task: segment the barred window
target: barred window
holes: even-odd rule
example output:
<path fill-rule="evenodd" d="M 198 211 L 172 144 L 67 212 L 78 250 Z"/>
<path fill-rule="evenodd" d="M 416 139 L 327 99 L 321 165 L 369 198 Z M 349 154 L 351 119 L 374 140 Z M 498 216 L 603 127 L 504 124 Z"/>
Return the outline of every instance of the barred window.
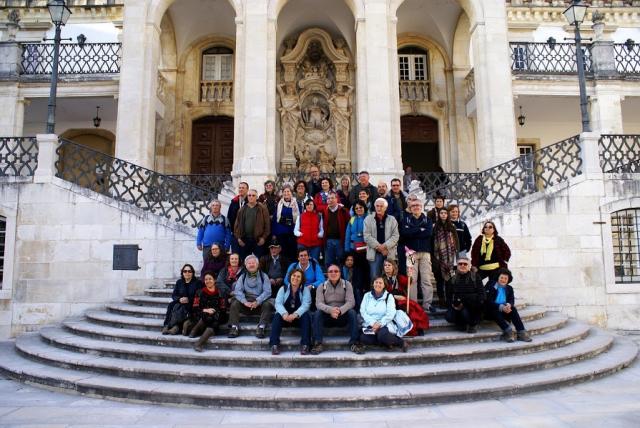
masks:
<path fill-rule="evenodd" d="M 0 216 L 0 287 L 3 283 L 4 271 L 5 249 L 6 227 L 6 218 Z"/>
<path fill-rule="evenodd" d="M 640 282 L 640 208 L 622 210 L 612 213 L 611 220 L 615 277 L 615 283 L 631 283 Z"/>
<path fill-rule="evenodd" d="M 233 80 L 233 52 L 231 49 L 222 47 L 213 47 L 203 52 L 202 61 L 202 81 L 229 81 Z"/>

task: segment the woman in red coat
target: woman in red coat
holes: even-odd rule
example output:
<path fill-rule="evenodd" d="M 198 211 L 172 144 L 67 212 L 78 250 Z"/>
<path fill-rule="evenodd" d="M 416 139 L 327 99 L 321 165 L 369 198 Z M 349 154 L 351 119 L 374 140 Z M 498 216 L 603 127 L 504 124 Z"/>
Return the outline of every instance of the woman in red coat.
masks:
<path fill-rule="evenodd" d="M 499 236 L 495 224 L 491 221 L 486 221 L 483 226 L 482 234 L 476 238 L 471 250 L 472 266 L 477 268 L 481 279 L 489 277 L 489 282 L 493 283 L 497 281 L 496 275 L 500 268 L 506 268 L 511 255 L 510 249 L 504 240 Z"/>
<path fill-rule="evenodd" d="M 304 210 L 297 219 L 294 229 L 294 234 L 297 238 L 298 246 L 299 249 L 304 248 L 308 250 L 309 256 L 318 261 L 323 241 L 324 234 L 322 217 L 315 209 L 314 200 L 310 199 L 304 202 Z"/>
<path fill-rule="evenodd" d="M 423 335 L 425 331 L 429 328 L 429 319 L 423 308 L 417 302 L 417 296 L 413 296 L 409 301 L 409 307 L 407 310 L 407 292 L 408 280 L 407 276 L 399 274 L 396 262 L 392 260 L 384 260 L 382 278 L 385 284 L 387 291 L 394 296 L 397 308 L 407 312 L 413 324 L 413 328 L 406 334 L 409 336 Z"/>

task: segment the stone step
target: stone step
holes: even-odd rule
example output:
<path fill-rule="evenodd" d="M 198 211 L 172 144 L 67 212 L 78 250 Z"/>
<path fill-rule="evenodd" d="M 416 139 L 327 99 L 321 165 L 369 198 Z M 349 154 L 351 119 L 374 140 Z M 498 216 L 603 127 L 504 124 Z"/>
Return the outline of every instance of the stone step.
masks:
<path fill-rule="evenodd" d="M 154 331 L 161 330 L 163 326 L 163 320 L 159 318 L 155 319 L 124 315 L 117 314 L 102 310 L 90 310 L 85 313 L 85 316 L 89 322 L 117 328 L 123 328 Z M 542 318 L 546 310 L 542 307 L 528 307 L 519 312 L 524 322 L 527 322 Z M 430 331 L 455 328 L 442 318 L 432 318 L 430 321 Z M 253 332 L 257 323 L 257 319 L 252 322 L 241 323 L 240 330 L 243 331 Z M 341 334 L 348 330 L 345 328 L 337 328 L 333 329 L 326 329 L 326 335 L 330 335 L 334 332 Z M 228 331 L 224 327 L 223 332 Z M 285 328 L 285 332 L 291 329 Z M 270 330 L 268 325 L 267 330 Z"/>
<path fill-rule="evenodd" d="M 118 376 L 90 373 L 56 367 L 23 358 L 17 352 L 13 343 L 0 343 L 0 366 L 3 373 L 18 380 L 98 397 L 121 398 L 132 400 L 177 405 L 191 405 L 211 407 L 293 410 L 345 409 L 408 406 L 466 400 L 494 398 L 558 387 L 596 378 L 620 370 L 633 362 L 637 354 L 637 346 L 631 342 L 618 339 L 610 350 L 593 358 L 564 366 L 519 374 L 515 376 L 500 376 L 487 379 L 473 379 L 415 384 L 387 385 L 382 389 L 376 386 L 274 387 L 247 388 L 222 385 L 209 385 L 139 379 L 126 379 Z"/>
<path fill-rule="evenodd" d="M 171 381 L 199 384 L 213 384 L 235 386 L 294 386 L 298 387 L 315 386 L 349 386 L 385 385 L 460 380 L 513 375 L 531 371 L 563 366 L 594 357 L 608 350 L 613 342 L 613 336 L 596 331 L 584 340 L 553 350 L 522 355 L 510 355 L 470 361 L 454 362 L 443 361 L 402 366 L 388 366 L 376 367 L 374 371 L 369 367 L 351 367 L 309 368 L 235 367 L 230 370 L 214 364 L 207 364 L 165 363 L 96 356 L 92 354 L 80 353 L 54 348 L 41 340 L 38 334 L 20 336 L 16 341 L 16 348 L 25 357 L 54 366 L 129 378 Z"/>
<path fill-rule="evenodd" d="M 143 295 L 128 295 L 130 296 L 125 296 L 124 300 L 129 303 L 133 305 L 143 306 L 148 307 L 157 307 L 166 308 L 171 301 L 171 297 L 155 297 Z"/>
<path fill-rule="evenodd" d="M 162 335 L 160 331 L 145 331 L 130 329 L 117 328 L 88 323 L 83 319 L 68 319 L 61 324 L 72 333 L 89 337 L 122 342 L 153 344 L 161 346 L 190 347 L 193 340 L 180 335 Z M 472 334 L 455 331 L 437 331 L 429 332 L 423 336 L 411 338 L 412 344 L 416 346 L 429 346 L 492 340 L 497 340 L 501 333 L 494 324 L 487 323 L 480 326 L 478 333 Z M 264 350 L 268 343 L 268 339 L 258 339 L 249 335 L 245 335 L 232 339 L 218 335 L 209 345 L 214 349 Z M 555 314 L 531 322 L 526 325 L 529 332 L 534 335 L 562 327 L 567 321 L 567 317 L 559 314 Z M 299 345 L 299 337 L 293 336 L 282 336 L 282 350 L 297 349 Z M 345 338 L 339 337 L 327 337 L 324 343 L 325 348 L 344 347 Z"/>

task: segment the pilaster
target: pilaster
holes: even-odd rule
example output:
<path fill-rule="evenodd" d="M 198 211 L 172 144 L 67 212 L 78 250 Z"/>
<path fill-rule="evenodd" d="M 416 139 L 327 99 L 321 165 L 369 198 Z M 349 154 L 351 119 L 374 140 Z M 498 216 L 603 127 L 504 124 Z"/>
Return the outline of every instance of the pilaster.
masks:
<path fill-rule="evenodd" d="M 53 134 L 38 134 L 36 137 L 38 145 L 38 165 L 33 177 L 34 183 L 50 183 L 56 172 L 55 165 L 57 157 L 56 150 L 59 144 L 57 135 Z"/>

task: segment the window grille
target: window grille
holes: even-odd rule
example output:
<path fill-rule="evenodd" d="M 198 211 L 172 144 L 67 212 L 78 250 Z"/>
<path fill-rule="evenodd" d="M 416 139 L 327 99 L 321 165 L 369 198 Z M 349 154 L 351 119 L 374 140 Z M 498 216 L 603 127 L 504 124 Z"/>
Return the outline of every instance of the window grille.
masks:
<path fill-rule="evenodd" d="M 615 282 L 620 284 L 640 282 L 640 208 L 622 210 L 612 213 L 611 218 L 611 222 L 615 278 Z"/>
<path fill-rule="evenodd" d="M 525 185 L 527 188 L 535 190 L 534 158 L 533 154 L 535 150 L 535 145 L 518 145 L 519 155 L 523 160 L 523 166 L 525 169 L 526 178 L 525 179 Z"/>
<path fill-rule="evenodd" d="M 6 218 L 0 216 L 0 289 L 3 281 L 4 271 L 5 249 L 6 227 Z"/>

